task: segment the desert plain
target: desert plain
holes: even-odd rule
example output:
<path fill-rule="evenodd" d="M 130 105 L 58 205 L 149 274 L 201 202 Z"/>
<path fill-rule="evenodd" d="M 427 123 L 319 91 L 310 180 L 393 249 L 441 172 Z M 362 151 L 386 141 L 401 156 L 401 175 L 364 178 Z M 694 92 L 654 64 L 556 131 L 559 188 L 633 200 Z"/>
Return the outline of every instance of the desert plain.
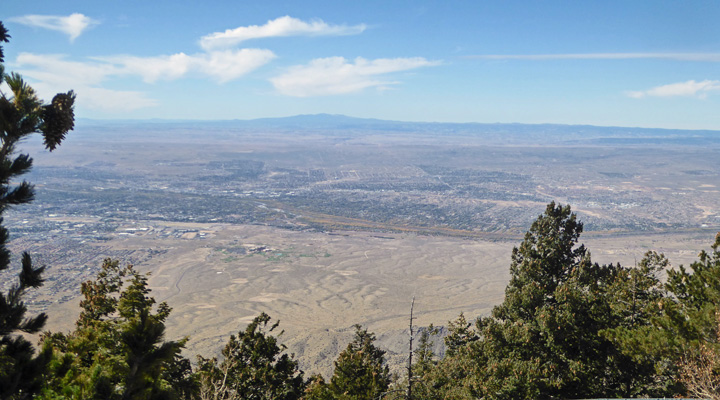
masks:
<path fill-rule="evenodd" d="M 421 124 L 358 120 L 345 117 L 316 116 L 283 120 L 214 123 L 188 122 L 82 122 L 58 151 L 46 153 L 39 142 L 28 141 L 24 148 L 37 159 L 29 180 L 37 186 L 36 202 L 11 211 L 5 221 L 12 235 L 11 251 L 28 251 L 48 268 L 44 287 L 27 295 L 31 312 L 48 312 L 48 330 L 69 331 L 77 317 L 81 283 L 94 278 L 105 256 L 149 273 L 153 298 L 169 303 L 173 310 L 167 322 L 167 339 L 189 338 L 185 355 L 217 356 L 227 340 L 263 311 L 280 321 L 281 341 L 298 357 L 303 371 L 330 375 L 336 357 L 352 337 L 355 323 L 374 331 L 395 372 L 407 361 L 409 313 L 413 297 L 415 333 L 431 324 L 442 327 L 462 313 L 470 320 L 485 315 L 502 300 L 509 275 L 511 252 L 549 201 L 570 204 L 586 228 L 581 239 L 596 262 L 635 265 L 649 249 L 664 253 L 674 267 L 694 261 L 701 250 L 708 249 L 720 227 L 720 143 L 717 132 L 537 125 Z M 10 285 L 16 271 L 3 274 L 3 285 Z"/>

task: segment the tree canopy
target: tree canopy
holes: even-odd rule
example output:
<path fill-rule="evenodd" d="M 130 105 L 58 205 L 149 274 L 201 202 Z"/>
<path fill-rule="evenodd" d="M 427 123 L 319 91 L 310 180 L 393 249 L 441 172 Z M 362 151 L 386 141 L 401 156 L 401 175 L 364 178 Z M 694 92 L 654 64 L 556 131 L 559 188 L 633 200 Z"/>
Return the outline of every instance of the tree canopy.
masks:
<path fill-rule="evenodd" d="M 306 383 L 294 357 L 285 352 L 285 346 L 278 343 L 278 338 L 270 334 L 279 326 L 279 321 L 270 325 L 270 317 L 263 312 L 236 336 L 232 335 L 222 352 L 223 359 L 220 363 L 216 358 L 209 359 L 198 357 L 198 368 L 200 380 L 202 382 L 201 395 L 203 399 L 230 400 L 236 399 L 291 400 L 299 399 L 304 392 Z"/>
<path fill-rule="evenodd" d="M 106 259 L 96 280 L 85 282 L 82 287 L 81 313 L 76 324 L 76 330 L 68 334 L 45 334 L 44 347 L 53 351 L 53 359 L 48 380 L 41 398 L 52 399 L 56 398 L 138 400 L 174 399 L 191 396 L 198 391 L 190 370 L 190 363 L 180 353 L 186 341 L 164 341 L 165 322 L 171 310 L 165 303 L 156 304 L 147 285 L 147 276 L 136 271 L 131 265 L 120 267 L 117 260 Z"/>
<path fill-rule="evenodd" d="M 478 319 L 473 331 L 462 316 L 449 325 L 452 329 L 447 339 L 448 353 L 437 365 L 437 370 L 427 375 L 435 397 L 507 399 L 524 398 L 569 398 L 659 396 L 681 393 L 681 389 L 658 368 L 659 357 L 644 353 L 641 357 L 628 341 L 642 331 L 656 331 L 662 305 L 670 300 L 656 274 L 667 266 L 667 259 L 656 253 L 648 253 L 637 267 L 593 264 L 589 251 L 579 241 L 583 226 L 569 207 L 550 203 L 529 229 L 521 244 L 512 251 L 509 282 L 506 288 L 504 301 L 493 309 L 491 315 Z"/>
<path fill-rule="evenodd" d="M 309 387 L 306 399 L 311 400 L 337 399 L 350 400 L 368 400 L 377 399 L 382 394 L 387 391 L 391 383 L 389 369 L 385 362 L 385 351 L 375 346 L 375 335 L 359 325 L 354 325 L 355 332 L 354 338 L 340 354 L 335 362 L 334 372 L 329 383 L 326 383 L 322 377 L 316 376 L 313 383 Z"/>

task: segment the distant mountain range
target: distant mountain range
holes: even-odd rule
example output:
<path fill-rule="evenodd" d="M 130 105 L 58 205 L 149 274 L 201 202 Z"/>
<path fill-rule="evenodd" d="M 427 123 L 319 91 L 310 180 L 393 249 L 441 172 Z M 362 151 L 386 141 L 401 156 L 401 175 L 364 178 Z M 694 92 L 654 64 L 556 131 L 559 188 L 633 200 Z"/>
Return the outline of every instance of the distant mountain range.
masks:
<path fill-rule="evenodd" d="M 720 144 L 720 131 L 667 129 L 627 127 L 609 127 L 586 125 L 495 123 L 411 122 L 349 117 L 344 115 L 324 114 L 314 114 L 275 118 L 266 118 L 247 120 L 218 120 L 214 121 L 192 120 L 104 120 L 78 119 L 77 126 L 79 130 L 108 131 L 124 130 L 130 127 L 133 131 L 149 129 L 155 131 L 197 130 L 248 131 L 272 131 L 276 133 L 317 133 L 333 136 L 337 135 L 348 136 L 371 132 L 397 135 L 408 134 L 444 137 L 459 136 L 482 137 L 491 141 L 537 143 L 561 143 L 566 144 L 581 143 L 641 145 L 646 144 L 665 144 L 688 145 Z"/>

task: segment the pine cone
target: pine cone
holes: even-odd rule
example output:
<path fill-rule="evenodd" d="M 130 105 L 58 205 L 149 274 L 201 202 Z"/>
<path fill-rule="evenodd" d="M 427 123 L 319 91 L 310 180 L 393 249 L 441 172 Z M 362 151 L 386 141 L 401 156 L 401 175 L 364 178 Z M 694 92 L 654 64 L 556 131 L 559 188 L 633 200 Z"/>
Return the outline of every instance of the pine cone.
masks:
<path fill-rule="evenodd" d="M 66 133 L 74 128 L 74 109 L 73 109 L 75 98 L 73 91 L 66 93 L 61 93 L 56 95 L 50 104 L 43 107 L 43 118 L 44 122 L 41 128 L 44 138 L 44 143 L 47 149 L 53 151 L 61 142 L 65 137 Z"/>

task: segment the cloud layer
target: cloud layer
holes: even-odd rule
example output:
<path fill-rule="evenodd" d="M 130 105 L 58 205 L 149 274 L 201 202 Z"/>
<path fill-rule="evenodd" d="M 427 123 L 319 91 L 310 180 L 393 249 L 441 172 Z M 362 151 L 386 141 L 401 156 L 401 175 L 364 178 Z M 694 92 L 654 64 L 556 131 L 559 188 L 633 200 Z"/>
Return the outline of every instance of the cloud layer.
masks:
<path fill-rule="evenodd" d="M 78 95 L 78 103 L 89 108 L 110 111 L 129 111 L 158 105 L 157 101 L 138 91 L 115 90 L 99 87 L 109 77 L 123 73 L 117 67 L 106 63 L 68 61 L 63 55 L 39 55 L 28 53 L 22 53 L 17 57 L 16 64 L 22 67 L 30 67 L 27 69 L 23 68 L 23 75 L 36 81 L 33 85 L 42 98 L 49 99 L 56 93 L 73 89 Z"/>
<path fill-rule="evenodd" d="M 73 88 L 78 94 L 78 102 L 84 107 L 117 111 L 126 111 L 158 105 L 157 101 L 142 92 L 110 89 L 106 85 L 118 83 L 117 78 L 136 77 L 147 83 L 176 80 L 188 77 L 206 77 L 221 84 L 235 80 L 267 64 L 278 57 L 269 49 L 237 48 L 233 46 L 248 40 L 272 37 L 303 36 L 334 36 L 360 34 L 366 29 L 366 25 L 332 25 L 320 20 L 306 21 L 286 16 L 269 21 L 263 25 L 245 26 L 204 36 L 200 41 L 203 51 L 193 54 L 180 53 L 154 56 L 115 55 L 88 57 L 81 60 L 72 60 L 64 55 L 21 53 L 14 62 L 32 82 L 42 97 L 50 97 L 55 93 Z M 361 57 L 351 60 L 340 57 L 315 58 L 306 64 L 292 66 L 269 80 L 279 94 L 297 97 L 324 96 L 358 92 L 368 88 L 385 89 L 400 82 L 391 78 L 390 74 L 441 64 L 421 57 L 409 58 L 386 58 L 370 60 Z M 14 22 L 65 32 L 72 41 L 91 25 L 97 22 L 81 14 L 73 14 L 67 17 L 30 15 L 15 18 Z"/>
<path fill-rule="evenodd" d="M 131 110 L 156 105 L 157 101 L 147 98 L 142 92 L 117 91 L 100 87 L 104 82 L 114 77 L 129 76 L 140 76 L 147 84 L 162 80 L 175 80 L 191 74 L 205 75 L 221 83 L 236 79 L 260 67 L 275 58 L 275 54 L 269 50 L 259 49 L 239 49 L 188 55 L 181 53 L 167 56 L 145 57 L 125 56 L 97 57 L 88 62 L 68 61 L 64 56 L 21 53 L 16 60 L 16 64 L 23 68 L 23 74 L 38 82 L 36 86 L 42 96 L 50 98 L 54 93 L 73 88 L 80 96 L 78 101 L 91 108 L 113 110 Z"/>
<path fill-rule="evenodd" d="M 706 80 L 698 82 L 692 80 L 660 86 L 643 91 L 630 91 L 626 93 L 629 97 L 635 98 L 654 97 L 674 97 L 679 96 L 705 98 L 712 92 L 720 92 L 720 81 L 716 80 Z"/>
<path fill-rule="evenodd" d="M 351 62 L 342 57 L 331 57 L 312 60 L 309 64 L 305 65 L 292 67 L 285 73 L 269 80 L 281 94 L 298 97 L 333 95 L 355 92 L 371 87 L 383 88 L 398 83 L 381 78 L 381 76 L 391 73 L 423 67 L 439 65 L 439 61 L 429 61 L 422 57 L 367 60 L 360 57 Z"/>
<path fill-rule="evenodd" d="M 217 48 L 234 46 L 246 40 L 273 37 L 302 36 L 329 36 L 350 35 L 362 33 L 366 29 L 366 25 L 362 24 L 353 26 L 339 25 L 330 25 L 320 20 L 315 20 L 310 22 L 306 22 L 289 16 L 285 16 L 269 21 L 264 25 L 258 25 L 244 26 L 233 29 L 229 29 L 223 32 L 216 32 L 202 37 L 200 41 L 201 47 L 207 50 Z"/>
<path fill-rule="evenodd" d="M 198 73 L 212 78 L 221 83 L 227 82 L 238 78 L 268 63 L 277 56 L 271 51 L 264 49 L 239 49 L 235 50 L 215 51 L 191 55 L 180 53 L 167 56 L 145 57 L 126 56 L 98 57 L 93 59 L 111 64 L 118 70 L 120 74 L 139 75 L 146 83 L 153 83 L 159 80 L 172 80 L 180 78 L 190 73 Z"/>
<path fill-rule="evenodd" d="M 10 18 L 9 21 L 29 26 L 42 28 L 61 32 L 67 34 L 72 42 L 84 32 L 90 26 L 99 22 L 79 13 L 74 13 L 68 16 L 38 15 L 29 15 L 18 17 Z"/>

